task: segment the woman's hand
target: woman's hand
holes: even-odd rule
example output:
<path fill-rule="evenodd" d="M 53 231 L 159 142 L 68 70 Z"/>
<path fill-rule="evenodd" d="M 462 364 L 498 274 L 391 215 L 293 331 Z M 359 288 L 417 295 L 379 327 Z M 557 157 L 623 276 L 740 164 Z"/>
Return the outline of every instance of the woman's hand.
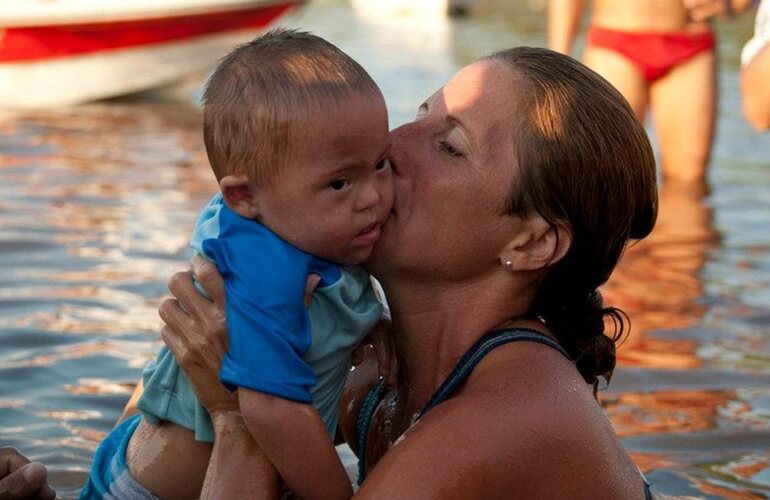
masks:
<path fill-rule="evenodd" d="M 219 372 L 223 357 L 227 349 L 227 329 L 225 311 L 225 296 L 223 280 L 215 266 L 196 256 L 192 261 L 192 272 L 181 272 L 173 275 L 169 281 L 169 288 L 174 298 L 165 299 L 159 309 L 159 314 L 165 325 L 162 330 L 162 338 L 187 376 L 192 387 L 204 407 L 212 414 L 221 411 L 233 411 L 238 409 L 237 395 L 228 391 L 219 381 Z M 207 299 L 200 294 L 193 283 L 193 273 L 211 299 Z"/>
<path fill-rule="evenodd" d="M 379 375 L 386 380 L 386 384 L 390 387 L 395 387 L 396 385 L 398 370 L 397 359 L 395 351 L 395 346 L 392 334 L 392 326 L 390 320 L 382 319 L 378 323 L 370 333 L 370 338 L 376 355 Z"/>
<path fill-rule="evenodd" d="M 698 22 L 708 21 L 713 18 L 718 17 L 726 18 L 730 17 L 735 13 L 745 12 L 751 5 L 751 0 L 682 0 L 685 7 L 691 20 Z"/>

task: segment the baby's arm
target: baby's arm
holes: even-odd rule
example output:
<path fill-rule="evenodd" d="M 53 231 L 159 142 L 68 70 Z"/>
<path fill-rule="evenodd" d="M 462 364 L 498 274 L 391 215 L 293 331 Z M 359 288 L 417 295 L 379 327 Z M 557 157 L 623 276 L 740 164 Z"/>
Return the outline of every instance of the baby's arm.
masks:
<path fill-rule="evenodd" d="M 308 499 L 346 499 L 352 497 L 352 487 L 320 416 L 313 406 L 239 387 L 238 392 L 240 408 L 247 426 L 254 439 L 276 468 L 289 489 L 299 498 Z"/>

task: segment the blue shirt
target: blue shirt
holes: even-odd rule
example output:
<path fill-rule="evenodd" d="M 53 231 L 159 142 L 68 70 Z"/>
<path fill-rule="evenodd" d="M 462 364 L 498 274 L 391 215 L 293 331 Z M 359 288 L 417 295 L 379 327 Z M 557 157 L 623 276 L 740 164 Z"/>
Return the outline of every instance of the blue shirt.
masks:
<path fill-rule="evenodd" d="M 336 432 L 337 406 L 349 368 L 349 357 L 352 350 L 377 322 L 383 312 L 367 273 L 359 267 L 343 267 L 308 254 L 290 245 L 262 224 L 242 217 L 230 210 L 217 194 L 199 215 L 190 246 L 214 262 L 225 281 L 229 349 L 225 355 L 220 374 L 221 381 L 230 388 L 242 387 L 304 403 L 312 403 L 319 412 L 331 436 Z M 168 420 L 194 430 L 198 440 L 213 441 L 213 429 L 207 414 L 198 401 L 170 352 L 164 347 L 156 360 L 148 365 L 143 374 L 145 390 L 137 405 L 150 421 Z M 313 296 L 309 313 L 303 302 L 307 275 L 319 274 L 321 281 Z"/>

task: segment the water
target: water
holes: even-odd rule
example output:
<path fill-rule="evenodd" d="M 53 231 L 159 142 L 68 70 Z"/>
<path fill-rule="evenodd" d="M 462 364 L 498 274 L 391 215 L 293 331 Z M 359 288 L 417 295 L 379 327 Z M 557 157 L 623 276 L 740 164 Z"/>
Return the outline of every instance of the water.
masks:
<path fill-rule="evenodd" d="M 196 91 L 187 87 L 173 93 L 162 93 L 45 112 L 0 115 L 0 326 L 0 444 L 15 446 L 48 465 L 55 488 L 65 497 L 73 497 L 83 481 L 94 448 L 115 421 L 145 364 L 159 348 L 157 307 L 171 273 L 185 268 L 187 236 L 197 211 L 216 187 L 207 167 L 200 134 L 201 116 L 194 104 Z M 770 136 L 753 133 L 740 117 L 737 70 L 739 48 L 752 31 L 750 18 L 720 24 L 722 102 L 711 177 L 714 191 L 704 199 L 692 193 L 662 192 L 662 218 L 652 238 L 630 250 L 605 292 L 609 301 L 626 309 L 635 326 L 619 353 L 619 368 L 602 400 L 618 432 L 659 492 L 708 498 L 767 498 L 770 494 L 770 152 Z M 517 45 L 545 44 L 544 2 L 498 2 L 479 0 L 476 17 L 456 22 L 433 17 L 392 21 L 354 14 L 347 3 L 337 0 L 319 1 L 286 21 L 327 37 L 357 58 L 384 88 L 393 127 L 410 119 L 421 102 L 461 66 L 494 49 Z"/>

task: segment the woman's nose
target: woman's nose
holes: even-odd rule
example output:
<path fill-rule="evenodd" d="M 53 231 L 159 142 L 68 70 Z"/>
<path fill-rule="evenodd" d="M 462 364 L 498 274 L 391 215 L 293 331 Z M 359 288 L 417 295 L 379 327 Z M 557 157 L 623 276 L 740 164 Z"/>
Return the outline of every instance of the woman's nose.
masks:
<path fill-rule="evenodd" d="M 391 167 L 394 175 L 403 175 L 409 163 L 412 150 L 414 146 L 413 142 L 416 125 L 415 123 L 407 123 L 391 131 L 391 151 L 390 155 L 391 161 Z"/>

